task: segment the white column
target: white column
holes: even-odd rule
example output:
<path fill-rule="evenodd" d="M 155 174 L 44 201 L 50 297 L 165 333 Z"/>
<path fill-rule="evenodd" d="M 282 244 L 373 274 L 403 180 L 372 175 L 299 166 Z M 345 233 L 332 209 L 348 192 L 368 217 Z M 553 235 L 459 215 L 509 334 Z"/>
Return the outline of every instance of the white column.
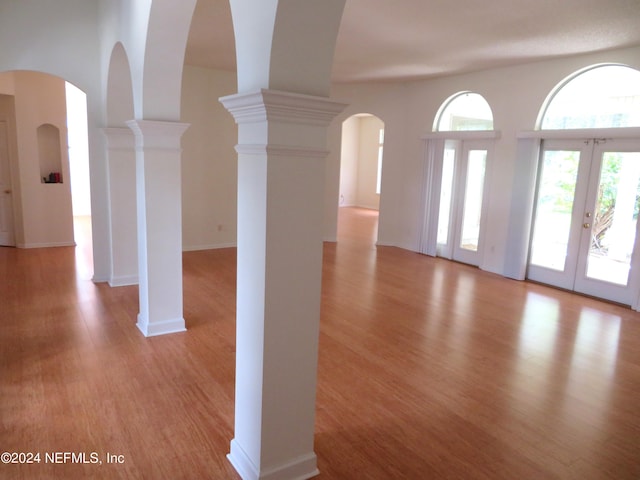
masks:
<path fill-rule="evenodd" d="M 323 208 L 327 125 L 345 106 L 324 98 L 266 90 L 224 97 L 221 101 L 239 123 L 238 168 L 237 332 L 236 349 L 235 434 L 228 459 L 244 479 L 303 479 L 317 475 L 316 456 L 313 450 L 322 257 Z"/>
<path fill-rule="evenodd" d="M 137 325 L 145 336 L 151 336 L 184 331 L 182 284 L 182 235 L 181 212 L 181 136 L 189 125 L 175 122 L 133 120 L 126 123 L 134 132 L 136 139 L 136 173 L 139 295 L 140 309 Z"/>
<path fill-rule="evenodd" d="M 105 128 L 103 131 L 107 140 L 108 152 L 108 189 L 109 195 L 111 262 L 108 282 L 112 287 L 137 284 L 138 280 L 137 253 L 136 196 L 136 167 L 135 140 L 133 132 L 128 128 Z"/>

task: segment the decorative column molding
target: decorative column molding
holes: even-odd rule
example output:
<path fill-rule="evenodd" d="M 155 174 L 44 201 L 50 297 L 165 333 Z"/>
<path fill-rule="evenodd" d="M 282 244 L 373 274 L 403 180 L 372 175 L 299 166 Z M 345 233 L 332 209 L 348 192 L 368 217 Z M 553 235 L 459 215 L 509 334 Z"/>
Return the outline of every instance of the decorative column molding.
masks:
<path fill-rule="evenodd" d="M 118 127 L 107 127 L 102 129 L 103 132 L 107 141 L 107 147 L 109 151 L 125 150 L 130 151 L 135 147 L 135 136 L 133 132 L 130 128 Z"/>
<path fill-rule="evenodd" d="M 141 120 L 131 120 L 126 122 L 129 127 L 133 132 L 135 136 L 137 148 L 166 149 L 181 152 L 181 137 L 190 125 L 185 123 L 161 121 Z"/>
<path fill-rule="evenodd" d="M 320 126 L 327 127 L 336 115 L 340 113 L 348 104 L 334 101 L 327 98 L 273 90 L 262 89 L 254 92 L 230 95 L 220 98 L 221 102 L 233 116 L 238 124 L 252 123 L 270 121 Z"/>
<path fill-rule="evenodd" d="M 189 124 L 174 122 L 139 120 L 133 120 L 126 123 L 135 134 L 136 156 L 136 177 L 139 296 L 140 304 L 137 326 L 145 336 L 150 336 L 178 332 L 186 330 L 183 314 L 182 279 L 182 229 L 181 206 L 181 138 Z"/>
<path fill-rule="evenodd" d="M 322 244 L 324 187 L 327 125 L 346 105 L 328 99 L 279 91 L 262 90 L 220 98 L 239 124 L 238 165 L 238 216 L 235 431 L 228 458 L 243 479 L 305 479 L 318 474 L 313 448 L 322 262 Z"/>

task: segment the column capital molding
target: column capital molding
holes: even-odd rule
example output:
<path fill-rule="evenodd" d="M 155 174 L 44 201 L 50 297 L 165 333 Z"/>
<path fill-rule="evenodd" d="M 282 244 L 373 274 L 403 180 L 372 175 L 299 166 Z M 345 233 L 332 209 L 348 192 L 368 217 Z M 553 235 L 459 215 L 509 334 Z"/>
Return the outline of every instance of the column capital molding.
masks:
<path fill-rule="evenodd" d="M 163 121 L 141 120 L 127 120 L 127 125 L 135 135 L 136 143 L 137 148 L 176 149 L 181 149 L 181 138 L 184 133 L 191 124 L 177 122 Z"/>
<path fill-rule="evenodd" d="M 267 89 L 262 89 L 257 91 L 242 93 L 222 97 L 218 99 L 233 116 L 237 124 L 256 123 L 270 121 L 317 126 L 326 126 L 349 104 L 332 100 L 328 98 Z"/>
<path fill-rule="evenodd" d="M 108 150 L 131 150 L 134 146 L 134 133 L 130 128 L 124 127 L 108 127 L 101 129 L 107 141 Z"/>

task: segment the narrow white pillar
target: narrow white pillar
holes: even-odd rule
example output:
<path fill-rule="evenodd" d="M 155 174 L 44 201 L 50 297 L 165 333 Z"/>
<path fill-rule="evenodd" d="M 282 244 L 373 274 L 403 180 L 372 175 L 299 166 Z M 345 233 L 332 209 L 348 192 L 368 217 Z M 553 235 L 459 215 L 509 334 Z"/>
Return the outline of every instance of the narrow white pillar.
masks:
<path fill-rule="evenodd" d="M 175 122 L 133 120 L 126 123 L 134 132 L 136 139 L 136 175 L 139 297 L 140 309 L 137 325 L 145 336 L 151 336 L 184 331 L 182 280 L 182 234 L 181 211 L 181 136 L 189 125 Z"/>
<path fill-rule="evenodd" d="M 108 152 L 108 189 L 109 195 L 111 262 L 108 282 L 111 287 L 138 284 L 138 275 L 136 201 L 136 162 L 135 139 L 132 130 L 128 128 L 105 128 L 103 131 L 107 140 Z"/>
<path fill-rule="evenodd" d="M 633 217 L 636 201 L 636 195 L 638 183 L 640 176 L 640 155 L 633 153 L 626 153 L 621 163 L 613 216 L 612 223 L 610 230 L 606 236 L 607 241 L 610 242 L 608 257 L 622 262 L 626 262 L 633 249 L 635 237 L 634 230 L 629 229 L 633 224 Z"/>
<path fill-rule="evenodd" d="M 221 101 L 234 117 L 239 126 L 238 163 L 237 336 L 236 347 L 235 433 L 228 458 L 244 480 L 255 479 L 298 479 L 309 478 L 319 473 L 313 448 L 322 260 L 323 207 L 327 125 L 345 106 L 324 98 L 266 90 L 224 97 Z"/>

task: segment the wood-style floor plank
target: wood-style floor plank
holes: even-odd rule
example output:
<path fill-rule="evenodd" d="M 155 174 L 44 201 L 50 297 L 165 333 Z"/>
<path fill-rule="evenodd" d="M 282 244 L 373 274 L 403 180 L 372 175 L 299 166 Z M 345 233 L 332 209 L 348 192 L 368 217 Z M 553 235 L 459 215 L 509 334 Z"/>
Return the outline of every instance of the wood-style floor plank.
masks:
<path fill-rule="evenodd" d="M 316 451 L 322 479 L 618 479 L 640 479 L 640 314 L 623 307 L 529 283 L 510 280 L 470 267 L 395 248 L 374 246 L 377 215 L 369 210 L 341 208 L 337 244 L 325 244 L 317 403 Z M 0 464 L 0 478 L 238 479 L 226 456 L 233 433 L 235 338 L 235 249 L 184 253 L 184 308 L 188 332 L 145 339 L 136 328 L 137 288 L 92 284 L 88 264 L 91 250 L 80 247 L 27 250 L 0 247 L 0 452 L 41 452 L 42 463 L 28 465 Z M 44 452 L 97 452 L 103 465 L 44 463 Z M 106 464 L 106 452 L 124 457 L 124 464 Z"/>

